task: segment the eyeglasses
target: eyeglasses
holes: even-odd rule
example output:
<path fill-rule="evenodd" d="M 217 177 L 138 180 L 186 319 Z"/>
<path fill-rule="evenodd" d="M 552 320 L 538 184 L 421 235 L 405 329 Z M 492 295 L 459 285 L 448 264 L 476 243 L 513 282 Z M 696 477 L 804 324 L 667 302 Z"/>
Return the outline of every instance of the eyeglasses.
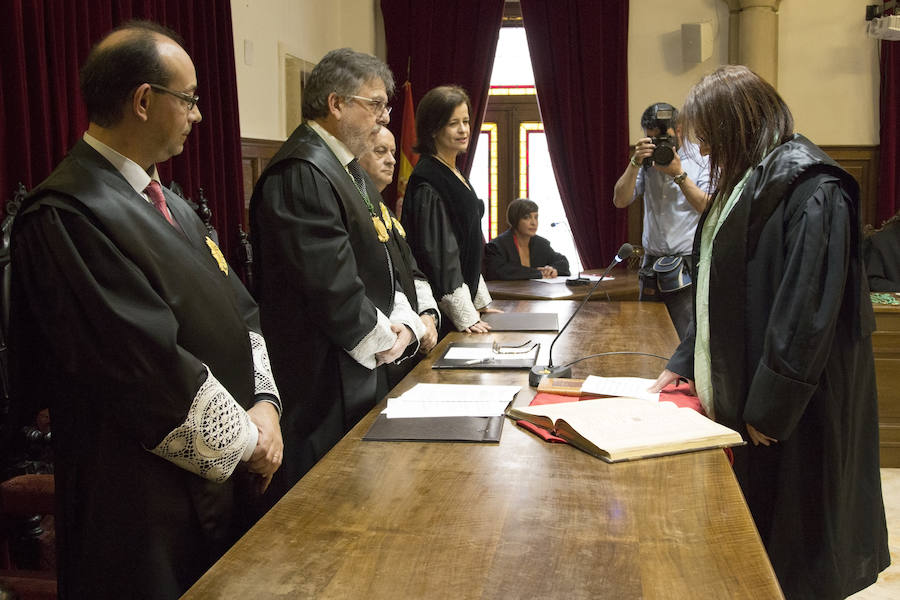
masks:
<path fill-rule="evenodd" d="M 536 348 L 540 347 L 540 342 L 532 342 L 532 340 L 528 340 L 520 345 L 502 346 L 496 340 L 492 344 L 492 352 L 495 354 L 524 354 L 532 352 Z"/>
<path fill-rule="evenodd" d="M 393 107 L 387 105 L 387 102 L 383 100 L 363 97 L 354 95 L 350 95 L 349 98 L 355 99 L 366 102 L 372 108 L 375 115 L 380 116 L 385 110 L 389 116 Z"/>
<path fill-rule="evenodd" d="M 199 101 L 199 97 L 191 94 L 172 90 L 163 86 L 151 83 L 149 85 L 153 90 L 170 94 L 182 100 L 187 103 L 187 110 L 191 111 Z"/>

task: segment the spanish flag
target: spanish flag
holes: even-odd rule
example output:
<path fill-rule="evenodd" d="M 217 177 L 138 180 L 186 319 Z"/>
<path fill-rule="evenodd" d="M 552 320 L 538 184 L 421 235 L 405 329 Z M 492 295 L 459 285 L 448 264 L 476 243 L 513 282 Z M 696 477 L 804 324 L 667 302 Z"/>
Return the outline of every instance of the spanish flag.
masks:
<path fill-rule="evenodd" d="M 414 110 L 410 82 L 403 83 L 404 92 L 403 109 L 400 136 L 399 174 L 397 186 L 397 199 L 395 213 L 399 218 L 401 214 L 403 198 L 412 171 L 418 160 L 418 155 L 412 150 L 416 139 Z"/>

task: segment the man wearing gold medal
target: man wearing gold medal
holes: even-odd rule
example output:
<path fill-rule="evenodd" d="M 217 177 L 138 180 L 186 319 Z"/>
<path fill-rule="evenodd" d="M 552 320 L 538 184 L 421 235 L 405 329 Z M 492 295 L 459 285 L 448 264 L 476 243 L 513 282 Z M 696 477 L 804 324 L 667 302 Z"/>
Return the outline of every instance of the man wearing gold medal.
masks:
<path fill-rule="evenodd" d="M 177 34 L 151 22 L 129 22 L 112 31 L 92 49 L 80 73 L 81 89 L 90 122 L 87 130 L 56 169 L 23 203 L 13 229 L 10 352 L 16 411 L 27 418 L 29 401 L 49 402 L 54 441 L 59 598 L 177 598 L 237 539 L 255 500 L 243 492 L 245 480 L 264 488 L 281 462 L 282 444 L 279 421 L 281 408 L 260 329 L 257 306 L 187 203 L 159 185 L 156 164 L 181 153 L 192 128 L 201 122 L 196 69 Z"/>
<path fill-rule="evenodd" d="M 376 134 L 389 120 L 388 98 L 393 91 L 393 77 L 385 64 L 375 57 L 345 48 L 327 53 L 311 73 L 303 92 L 303 116 L 305 120 L 282 146 L 256 184 L 250 208 L 262 326 L 267 333 L 273 368 L 284 403 L 284 463 L 272 487 L 273 502 L 302 476 L 389 390 L 383 365 L 403 361 L 436 343 L 435 321 L 439 313 L 426 281 L 417 278 L 398 245 L 398 223 L 380 201 L 380 195 L 356 159 L 373 147 Z"/>

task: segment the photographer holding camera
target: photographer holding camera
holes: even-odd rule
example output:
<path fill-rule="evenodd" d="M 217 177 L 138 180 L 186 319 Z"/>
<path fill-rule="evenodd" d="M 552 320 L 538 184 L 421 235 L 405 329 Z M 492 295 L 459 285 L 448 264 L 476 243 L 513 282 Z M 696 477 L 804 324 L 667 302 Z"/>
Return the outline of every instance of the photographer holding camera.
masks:
<path fill-rule="evenodd" d="M 640 198 L 644 202 L 643 235 L 644 258 L 640 272 L 640 301 L 664 301 L 680 339 L 684 336 L 692 317 L 692 296 L 690 288 L 693 268 L 691 255 L 694 235 L 700 216 L 707 206 L 709 189 L 708 165 L 701 158 L 698 146 L 680 138 L 677 122 L 678 110 L 666 103 L 658 103 L 646 108 L 640 122 L 646 136 L 636 141 L 634 154 L 615 186 L 613 203 L 619 208 L 625 208 Z"/>

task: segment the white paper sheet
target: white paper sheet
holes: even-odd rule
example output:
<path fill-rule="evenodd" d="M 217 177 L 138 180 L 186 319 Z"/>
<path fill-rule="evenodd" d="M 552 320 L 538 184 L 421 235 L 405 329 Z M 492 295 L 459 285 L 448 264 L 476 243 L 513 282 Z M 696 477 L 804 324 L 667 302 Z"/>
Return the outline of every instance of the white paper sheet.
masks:
<path fill-rule="evenodd" d="M 604 377 L 591 375 L 587 377 L 582 387 L 582 393 L 589 394 L 598 394 L 608 396 L 615 396 L 637 398 L 659 403 L 659 393 L 652 393 L 646 390 L 656 381 L 652 379 L 635 377 Z"/>
<path fill-rule="evenodd" d="M 399 397 L 389 398 L 384 412 L 388 418 L 444 417 L 449 416 L 491 416 L 502 415 L 507 407 L 521 387 L 517 386 L 485 385 L 425 384 L 420 383 Z"/>

